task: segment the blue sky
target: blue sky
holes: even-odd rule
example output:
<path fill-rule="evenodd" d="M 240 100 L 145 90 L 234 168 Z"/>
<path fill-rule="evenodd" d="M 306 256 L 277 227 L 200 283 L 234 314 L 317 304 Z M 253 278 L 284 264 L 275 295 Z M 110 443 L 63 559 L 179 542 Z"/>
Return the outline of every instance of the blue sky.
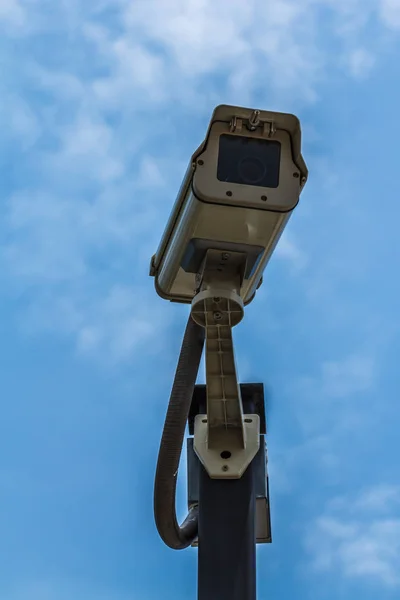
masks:
<path fill-rule="evenodd" d="M 129 0 L 0 0 L 0 143 L 2 206 L 0 213 L 1 402 L 0 439 L 0 599 L 5 600 L 139 600 L 196 598 L 196 549 L 173 553 L 157 537 L 152 514 L 153 479 L 162 424 L 188 309 L 158 299 L 148 274 L 149 258 L 155 250 L 191 153 L 203 138 L 213 107 L 221 102 L 296 113 L 303 124 L 303 152 L 311 174 L 301 200 L 265 274 L 264 285 L 234 333 L 241 381 L 263 381 L 268 391 L 268 441 L 273 543 L 258 548 L 258 597 L 306 599 L 398 598 L 400 591 L 399 353 L 400 343 L 398 262 L 400 257 L 398 182 L 400 22 L 400 0 Z M 178 514 L 185 514 L 185 465 L 179 479 Z"/>

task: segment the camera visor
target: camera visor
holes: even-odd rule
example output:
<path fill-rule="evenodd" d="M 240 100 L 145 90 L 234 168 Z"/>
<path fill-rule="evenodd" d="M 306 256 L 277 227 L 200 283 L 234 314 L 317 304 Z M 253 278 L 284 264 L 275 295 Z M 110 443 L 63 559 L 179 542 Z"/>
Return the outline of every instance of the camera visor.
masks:
<path fill-rule="evenodd" d="M 257 186 L 259 187 L 276 188 L 279 184 L 279 177 L 281 146 L 281 142 L 227 134 L 221 134 L 219 144 L 219 151 L 217 171 L 217 176 L 218 180 L 223 182 Z"/>

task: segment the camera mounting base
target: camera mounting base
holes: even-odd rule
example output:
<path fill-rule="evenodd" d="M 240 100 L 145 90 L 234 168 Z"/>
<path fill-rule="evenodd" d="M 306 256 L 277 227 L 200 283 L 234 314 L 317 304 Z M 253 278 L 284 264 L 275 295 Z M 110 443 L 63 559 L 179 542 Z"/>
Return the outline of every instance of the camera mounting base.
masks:
<path fill-rule="evenodd" d="M 260 431 L 260 422 L 258 414 L 248 414 L 243 415 L 244 435 L 245 441 L 244 448 L 239 441 L 236 429 L 218 429 L 218 438 L 214 440 L 214 445 L 210 448 L 208 440 L 207 415 L 196 415 L 194 425 L 194 449 L 201 462 L 205 467 L 210 478 L 215 479 L 236 479 L 241 478 L 246 469 L 257 453 L 259 449 Z M 217 431 L 214 431 L 215 438 Z"/>
<path fill-rule="evenodd" d="M 240 322 L 244 314 L 243 302 L 239 294 L 246 263 L 246 255 L 242 253 L 208 250 L 199 279 L 199 291 L 192 301 L 192 318 L 206 330 L 205 356 L 206 370 L 207 414 L 197 416 L 195 420 L 194 443 L 194 450 L 211 478 L 237 479 L 241 477 L 259 449 L 260 427 L 258 415 L 244 415 L 243 411 L 240 388 L 238 384 L 231 328 Z"/>

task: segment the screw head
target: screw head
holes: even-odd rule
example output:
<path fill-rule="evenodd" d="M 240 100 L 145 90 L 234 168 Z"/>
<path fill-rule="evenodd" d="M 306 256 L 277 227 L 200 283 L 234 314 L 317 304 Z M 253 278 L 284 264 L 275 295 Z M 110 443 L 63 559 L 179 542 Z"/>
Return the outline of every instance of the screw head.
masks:
<path fill-rule="evenodd" d="M 204 161 L 201 159 L 197 161 L 199 162 L 197 163 L 199 166 L 203 166 L 204 165 Z"/>
<path fill-rule="evenodd" d="M 228 465 L 223 465 L 222 467 L 222 471 L 226 472 L 226 471 L 230 470 L 229 469 Z"/>
<path fill-rule="evenodd" d="M 218 321 L 222 319 L 222 313 L 220 312 L 214 312 L 213 316 L 214 318 L 214 320 Z"/>

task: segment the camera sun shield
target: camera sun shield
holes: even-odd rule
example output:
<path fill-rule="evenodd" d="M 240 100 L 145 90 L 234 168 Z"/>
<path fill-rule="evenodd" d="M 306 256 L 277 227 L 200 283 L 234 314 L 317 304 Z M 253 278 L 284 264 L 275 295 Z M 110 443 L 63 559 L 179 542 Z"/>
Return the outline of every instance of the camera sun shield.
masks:
<path fill-rule="evenodd" d="M 196 157 L 192 186 L 193 193 L 200 201 L 277 212 L 291 212 L 298 202 L 303 180 L 302 175 L 292 156 L 292 140 L 289 132 L 283 129 L 276 129 L 272 136 L 261 127 L 251 132 L 243 126 L 240 131 L 233 131 L 230 123 L 215 121 L 211 125 L 205 144 Z"/>

